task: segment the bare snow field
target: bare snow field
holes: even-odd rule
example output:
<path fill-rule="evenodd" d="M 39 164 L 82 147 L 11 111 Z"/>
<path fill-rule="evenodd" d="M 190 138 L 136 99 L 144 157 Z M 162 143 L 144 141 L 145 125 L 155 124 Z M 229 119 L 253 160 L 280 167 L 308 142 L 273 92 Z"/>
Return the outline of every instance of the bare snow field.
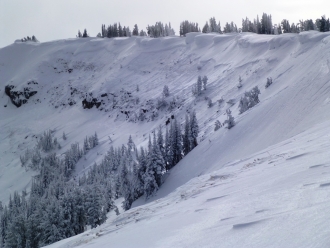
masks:
<path fill-rule="evenodd" d="M 28 148 L 35 146 L 36 140 L 44 131 L 52 129 L 62 148 L 57 152 L 59 156 L 75 142 L 82 143 L 86 135 L 98 134 L 100 144 L 78 163 L 75 176 L 79 176 L 95 162 L 99 162 L 111 145 L 118 146 L 126 144 L 130 134 L 137 146 L 146 146 L 149 134 L 161 124 L 164 128 L 172 115 L 183 124 L 186 113 L 195 109 L 200 127 L 199 145 L 172 169 L 156 196 L 146 202 L 141 198 L 134 202 L 132 209 L 115 216 L 112 212 L 105 224 L 74 237 L 55 243 L 49 247 L 305 247 L 330 247 L 329 225 L 330 207 L 330 161 L 329 157 L 330 137 L 330 34 L 310 31 L 298 34 L 262 35 L 247 33 L 223 35 L 190 33 L 186 37 L 146 38 L 140 37 L 101 39 L 96 38 L 70 39 L 41 43 L 17 42 L 0 50 L 0 201 L 6 203 L 15 190 L 28 189 L 34 172 L 21 166 L 20 158 Z M 245 91 L 251 90 L 256 85 L 260 90 L 260 103 L 242 114 L 238 110 L 238 104 Z M 198 76 L 208 76 L 207 89 L 198 97 L 193 96 L 191 90 Z M 229 107 L 237 124 L 231 129 L 221 128 L 214 132 L 214 121 L 224 122 Z M 164 85 L 168 85 L 171 95 L 165 99 L 173 105 L 172 110 L 156 108 L 157 98 L 160 99 Z M 5 91 L 5 86 L 11 86 L 11 91 L 22 92 L 17 101 L 23 104 L 18 108 L 11 102 Z M 83 109 L 83 100 L 98 103 L 99 108 Z M 273 84 L 265 89 L 266 81 L 271 76 Z M 242 80 L 242 88 L 237 88 L 239 76 Z M 68 136 L 67 140 L 61 139 L 63 131 Z M 213 107 L 208 107 L 208 99 L 212 99 Z M 139 119 L 143 111 L 144 121 Z"/>

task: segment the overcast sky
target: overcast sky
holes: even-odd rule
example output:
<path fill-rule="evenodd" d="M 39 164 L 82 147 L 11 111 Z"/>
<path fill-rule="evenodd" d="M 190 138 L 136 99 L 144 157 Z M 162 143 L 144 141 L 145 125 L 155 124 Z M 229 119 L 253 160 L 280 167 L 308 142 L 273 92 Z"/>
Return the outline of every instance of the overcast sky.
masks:
<path fill-rule="evenodd" d="M 122 26 L 129 26 L 132 31 L 134 23 L 138 25 L 139 29 L 145 29 L 148 24 L 152 25 L 159 21 L 166 23 L 170 22 L 178 35 L 180 22 L 184 20 L 198 23 L 201 28 L 209 18 L 214 16 L 221 24 L 222 29 L 226 22 L 234 21 L 241 28 L 241 19 L 247 17 L 252 20 L 264 12 L 273 16 L 273 23 L 278 23 L 285 18 L 292 22 L 297 22 L 301 19 L 315 19 L 325 14 L 330 17 L 330 0 L 276 0 L 270 1 L 264 0 L 161 0 L 53 0 L 0 0 L 0 48 L 11 44 L 17 39 L 34 35 L 42 42 L 75 37 L 79 28 L 82 32 L 85 27 L 90 35 L 95 37 L 101 28 L 101 24 L 109 25 L 119 21 Z"/>

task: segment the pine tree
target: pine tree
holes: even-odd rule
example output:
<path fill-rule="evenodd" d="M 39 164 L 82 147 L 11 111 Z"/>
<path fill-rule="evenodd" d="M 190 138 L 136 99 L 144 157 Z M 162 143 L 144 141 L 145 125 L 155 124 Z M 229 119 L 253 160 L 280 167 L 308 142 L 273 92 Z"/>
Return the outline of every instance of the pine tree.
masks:
<path fill-rule="evenodd" d="M 99 225 L 100 225 L 105 222 L 106 218 L 106 212 L 104 207 L 105 203 L 105 201 L 101 195 L 99 187 L 95 184 L 93 184 L 92 188 L 89 189 L 88 194 L 86 201 L 87 217 L 87 224 L 94 228 Z"/>
<path fill-rule="evenodd" d="M 134 150 L 135 146 L 135 145 L 132 139 L 131 135 L 130 135 L 128 140 L 127 147 L 129 153 Z"/>
<path fill-rule="evenodd" d="M 172 167 L 170 166 L 173 158 L 172 157 L 170 142 L 171 143 L 168 127 L 166 126 L 165 138 L 164 151 L 165 156 L 164 157 L 165 162 L 166 166 L 166 171 L 167 171 Z"/>
<path fill-rule="evenodd" d="M 118 27 L 118 35 L 119 37 L 123 37 L 123 30 L 121 25 L 119 22 Z"/>
<path fill-rule="evenodd" d="M 169 89 L 167 85 L 165 85 L 163 89 L 163 92 L 162 93 L 164 97 L 168 97 L 169 95 Z"/>
<path fill-rule="evenodd" d="M 268 88 L 272 83 L 272 78 L 270 77 L 271 78 L 267 78 L 267 82 L 265 86 L 265 88 Z"/>
<path fill-rule="evenodd" d="M 203 26 L 202 33 L 209 33 L 210 32 L 210 28 L 208 22 L 205 22 L 207 23 Z"/>
<path fill-rule="evenodd" d="M 198 96 L 201 95 L 202 87 L 202 80 L 201 76 L 198 76 L 197 85 L 197 94 Z"/>
<path fill-rule="evenodd" d="M 241 114 L 246 111 L 248 110 L 249 106 L 249 102 L 246 96 L 247 95 L 245 95 L 241 97 L 239 104 L 239 113 Z"/>
<path fill-rule="evenodd" d="M 171 168 L 177 164 L 182 158 L 183 151 L 182 142 L 182 137 L 180 124 L 177 121 L 175 117 L 174 122 L 171 123 L 171 127 L 169 135 L 170 143 L 170 155 L 171 159 L 170 164 L 170 168 Z"/>
<path fill-rule="evenodd" d="M 225 120 L 224 124 L 227 124 L 227 128 L 230 129 L 234 126 L 235 126 L 235 123 L 234 118 L 231 114 L 231 113 L 230 109 L 227 109 L 226 112 L 227 116 L 227 120 Z"/>
<path fill-rule="evenodd" d="M 185 122 L 184 130 L 183 141 L 183 149 L 184 155 L 186 155 L 190 152 L 191 148 L 191 130 L 189 117 L 186 113 Z"/>
<path fill-rule="evenodd" d="M 144 188 L 144 194 L 146 199 L 148 199 L 153 195 L 155 194 L 159 187 L 158 186 L 155 176 L 155 172 L 154 167 L 155 169 L 154 161 L 155 163 L 154 159 L 155 157 L 153 153 L 154 151 L 152 145 L 150 136 L 149 135 L 148 152 L 146 159 L 146 170 L 143 176 Z"/>
<path fill-rule="evenodd" d="M 139 34 L 139 32 L 137 24 L 134 25 L 133 34 L 132 32 L 133 36 L 138 36 Z"/>
<path fill-rule="evenodd" d="M 218 120 L 215 121 L 215 126 L 214 131 L 216 131 L 222 127 L 221 122 Z"/>
<path fill-rule="evenodd" d="M 190 119 L 191 136 L 190 140 L 191 150 L 195 148 L 198 144 L 197 139 L 199 131 L 198 121 L 197 120 L 196 113 L 194 110 L 191 114 Z"/>
<path fill-rule="evenodd" d="M 85 28 L 82 36 L 84 38 L 86 38 L 90 36 L 87 34 L 87 30 Z"/>
<path fill-rule="evenodd" d="M 86 136 L 84 140 L 83 152 L 86 156 L 87 153 L 90 149 L 90 144 L 89 144 L 87 136 Z"/>
<path fill-rule="evenodd" d="M 202 80 L 203 84 L 203 90 L 206 90 L 206 87 L 208 79 L 207 76 L 204 76 Z"/>
<path fill-rule="evenodd" d="M 163 133 L 161 125 L 160 125 L 158 129 L 157 138 L 157 144 L 160 151 L 165 162 L 165 147 Z"/>

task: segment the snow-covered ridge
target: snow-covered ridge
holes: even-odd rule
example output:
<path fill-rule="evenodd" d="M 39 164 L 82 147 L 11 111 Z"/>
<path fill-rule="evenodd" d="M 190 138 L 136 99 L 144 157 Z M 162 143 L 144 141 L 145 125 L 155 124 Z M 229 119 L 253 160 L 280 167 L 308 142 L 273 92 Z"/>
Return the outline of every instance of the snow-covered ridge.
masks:
<path fill-rule="evenodd" d="M 41 43 L 16 43 L 0 50 L 1 115 L 4 124 L 8 117 L 23 111 L 28 117 L 24 117 L 25 123 L 36 118 L 30 113 L 40 113 L 41 109 L 51 111 L 42 117 L 41 121 L 56 113 L 61 116 L 72 111 L 82 111 L 83 101 L 87 101 L 85 107 L 99 106 L 105 113 L 96 114 L 109 122 L 114 119 L 119 120 L 129 120 L 141 123 L 138 118 L 141 113 L 150 110 L 147 120 L 158 120 L 151 126 L 164 125 L 172 114 L 167 108 L 158 112 L 156 99 L 161 97 L 163 85 L 168 85 L 171 93 L 168 102 L 174 101 L 178 109 L 174 113 L 182 118 L 184 112 L 192 108 L 203 111 L 197 116 L 203 123 L 201 138 L 211 132 L 211 123 L 216 119 L 221 117 L 228 105 L 216 106 L 206 111 L 203 101 L 204 96 L 210 98 L 215 102 L 220 99 L 238 101 L 244 91 L 258 85 L 262 90 L 267 77 L 271 76 L 275 82 L 273 88 L 262 93 L 263 105 L 268 104 L 268 99 L 281 96 L 280 92 L 288 87 L 294 91 L 303 84 L 312 85 L 315 90 L 319 88 L 329 72 L 329 64 L 327 56 L 329 38 L 328 33 L 306 32 L 299 34 L 286 34 L 278 36 L 258 35 L 249 33 L 224 35 L 191 33 L 184 38 L 176 37 L 169 37 L 157 39 L 136 37 L 107 39 L 88 38 L 84 39 L 72 39 Z M 198 75 L 206 75 L 209 79 L 207 91 L 197 100 L 191 95 L 191 87 L 196 81 Z M 19 110 L 14 108 L 5 92 L 5 86 L 11 87 L 13 92 L 19 93 L 19 104 L 27 102 L 29 106 L 24 106 Z M 49 129 L 56 129 L 54 125 L 43 125 L 39 133 Z M 237 90 L 236 85 L 240 75 L 243 87 Z M 78 135 L 70 141 L 83 139 Z M 26 88 L 34 95 L 25 93 Z M 314 68 L 320 68 L 316 75 Z M 26 125 L 27 130 L 32 128 Z M 15 123 L 11 128 L 16 128 Z M 142 135 L 137 135 L 139 140 Z M 140 90 L 137 92 L 137 84 Z"/>
<path fill-rule="evenodd" d="M 64 152 L 73 142 L 82 142 L 86 135 L 92 135 L 96 130 L 101 144 L 79 164 L 77 173 L 100 160 L 109 147 L 109 136 L 116 147 L 127 142 L 130 133 L 136 145 L 145 145 L 149 133 L 159 125 L 165 126 L 173 114 L 183 123 L 185 113 L 193 109 L 196 110 L 201 130 L 199 146 L 194 150 L 173 169 L 156 197 L 161 198 L 195 177 L 218 170 L 228 163 L 245 157 L 285 140 L 329 119 L 330 115 L 329 106 L 330 38 L 329 33 L 305 32 L 298 34 L 286 34 L 278 36 L 249 34 L 251 33 L 221 35 L 192 33 L 183 38 L 171 37 L 156 39 L 136 37 L 130 38 L 98 39 L 94 38 L 72 39 L 43 43 L 15 43 L 0 50 L 0 200 L 6 202 L 10 193 L 27 187 L 33 172 L 26 172 L 20 167 L 19 157 L 27 148 L 35 145 L 35 137 L 47 130 L 52 129 L 59 141 L 63 131 L 67 134 L 69 140 L 60 142 Z M 129 121 L 132 115 L 127 116 L 127 111 L 138 114 L 140 110 L 151 103 L 155 105 L 161 96 L 164 85 L 168 85 L 170 92 L 167 102 L 175 101 L 174 110 L 151 108 L 158 113 L 152 119 L 151 115 L 143 121 L 139 120 Z M 261 91 L 259 104 L 240 115 L 237 107 L 240 97 L 254 86 L 258 86 Z M 230 107 L 237 124 L 231 131 L 224 128 L 214 132 L 214 120 L 225 121 L 225 110 Z M 199 76 L 205 75 L 209 78 L 207 88 L 198 99 L 192 95 L 191 88 Z M 5 91 L 6 85 L 13 86 L 13 91 L 20 92 L 19 99 L 28 101 L 18 108 L 12 104 Z M 83 99 L 91 103 L 95 97 L 95 103 L 101 103 L 99 108 L 83 109 Z M 272 76 L 273 84 L 265 90 L 266 79 Z M 30 86 L 29 92 L 38 92 L 26 97 L 23 90 Z M 209 109 L 206 99 L 212 99 L 214 105 Z M 237 88 L 239 75 L 242 79 L 242 88 Z M 113 108 L 116 98 L 124 100 L 116 104 L 119 108 Z M 220 105 L 216 102 L 220 99 L 225 99 Z M 141 201 L 134 204 L 138 205 L 145 204 Z"/>

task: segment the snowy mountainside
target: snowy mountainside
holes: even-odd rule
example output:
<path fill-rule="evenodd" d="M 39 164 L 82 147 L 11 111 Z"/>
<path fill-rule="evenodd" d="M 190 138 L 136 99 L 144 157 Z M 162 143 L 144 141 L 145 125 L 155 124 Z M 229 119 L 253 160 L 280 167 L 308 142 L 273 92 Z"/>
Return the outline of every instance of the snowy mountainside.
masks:
<path fill-rule="evenodd" d="M 107 39 L 88 38 L 62 40 L 44 43 L 15 43 L 0 50 L 0 176 L 0 201 L 7 202 L 10 194 L 29 186 L 33 171 L 22 169 L 19 158 L 26 149 L 34 146 L 37 138 L 46 130 L 53 130 L 62 147 L 58 152 L 59 156 L 74 142 L 82 142 L 86 135 L 92 135 L 96 130 L 101 144 L 87 155 L 85 160 L 79 162 L 76 176 L 100 159 L 109 148 L 109 136 L 114 147 L 126 143 L 131 134 L 136 145 L 146 145 L 149 134 L 160 125 L 164 126 L 174 116 L 183 124 L 186 112 L 195 109 L 200 127 L 199 146 L 184 158 L 170 173 L 154 200 L 165 196 L 195 177 L 212 172 L 233 161 L 248 157 L 252 154 L 290 138 L 323 122 L 329 120 L 330 38 L 328 33 L 304 32 L 299 34 L 286 34 L 278 36 L 252 34 L 248 33 L 223 35 L 191 33 L 184 37 L 169 37 L 157 39 L 136 37 Z M 260 103 L 240 116 L 237 108 L 240 97 L 256 85 L 261 90 Z M 214 133 L 214 120 L 226 120 L 225 110 L 230 107 L 237 124 L 230 130 L 222 128 Z M 198 76 L 208 76 L 207 89 L 198 97 L 193 96 L 191 90 Z M 166 107 L 160 107 L 156 104 L 161 97 L 164 85 L 168 85 L 170 92 Z M 268 89 L 264 87 L 268 77 L 273 77 L 273 83 Z M 205 98 L 211 98 L 214 104 L 210 109 Z M 242 79 L 242 88 L 237 88 L 239 75 Z M 145 203 L 141 198 L 134 205 L 138 206 Z M 60 139 L 64 131 L 67 135 L 67 140 Z M 216 102 L 220 99 L 224 100 L 220 105 Z M 13 103 L 21 105 L 18 109 Z"/>
<path fill-rule="evenodd" d="M 328 225 L 330 201 L 329 188 L 330 184 L 329 137 L 329 122 L 326 122 L 289 139 L 244 158 L 228 163 L 225 167 L 192 179 L 175 190 L 159 199 L 143 205 L 135 207 L 117 216 L 111 215 L 105 224 L 81 234 L 58 242 L 48 247 L 75 247 L 150 247 L 326 247 L 330 246 L 329 230 Z M 195 149 L 200 152 L 204 149 L 199 146 Z"/>

